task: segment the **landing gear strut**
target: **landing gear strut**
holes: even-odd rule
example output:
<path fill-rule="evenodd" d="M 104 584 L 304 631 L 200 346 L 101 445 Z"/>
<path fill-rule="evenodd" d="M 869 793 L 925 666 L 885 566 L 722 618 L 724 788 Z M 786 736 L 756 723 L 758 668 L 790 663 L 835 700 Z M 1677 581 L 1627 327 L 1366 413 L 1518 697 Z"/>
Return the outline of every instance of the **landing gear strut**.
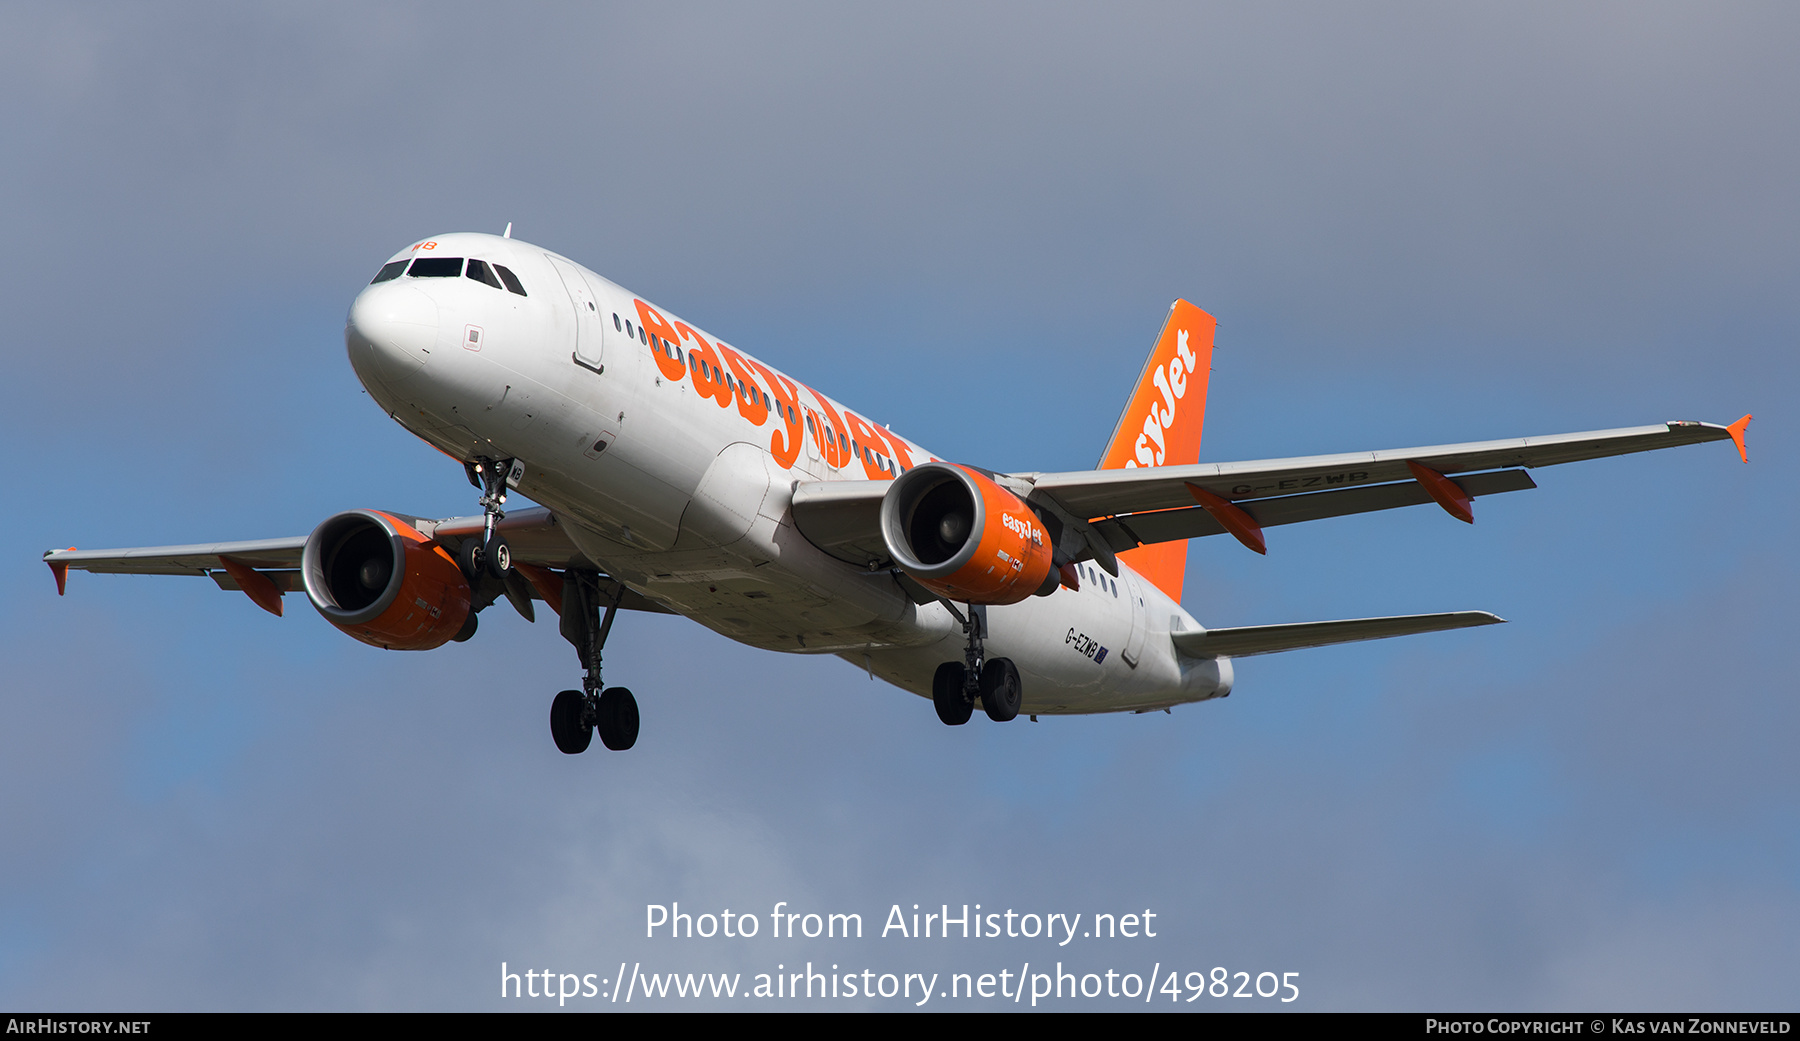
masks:
<path fill-rule="evenodd" d="M 933 702 L 940 720 L 947 725 L 962 725 L 972 717 L 975 699 L 979 696 L 985 713 L 996 722 L 1009 721 L 1018 715 L 1022 701 L 1022 686 L 1016 666 L 1007 658 L 985 659 L 986 611 L 970 604 L 967 617 L 946 599 L 944 604 L 962 624 L 967 640 L 963 662 L 945 662 L 938 667 L 933 680 Z"/>
<path fill-rule="evenodd" d="M 516 461 L 509 459 L 501 460 L 479 457 L 464 465 L 471 483 L 483 488 L 484 493 L 478 501 L 484 511 L 484 529 L 482 539 L 466 539 L 458 560 L 471 580 L 484 571 L 492 577 L 504 580 L 511 567 L 510 549 L 505 540 L 497 531 L 497 523 L 506 516 L 501 507 L 506 499 L 506 480 Z"/>
<path fill-rule="evenodd" d="M 632 748 L 639 732 L 638 706 L 630 690 L 622 687 L 602 688 L 602 651 L 626 588 L 621 582 L 605 607 L 604 616 L 598 618 L 602 597 L 597 573 L 572 571 L 565 572 L 562 598 L 561 633 L 576 648 L 585 669 L 582 691 L 567 690 L 556 695 L 551 710 L 551 732 L 558 749 L 569 755 L 585 751 L 597 729 L 604 746 L 616 752 Z"/>

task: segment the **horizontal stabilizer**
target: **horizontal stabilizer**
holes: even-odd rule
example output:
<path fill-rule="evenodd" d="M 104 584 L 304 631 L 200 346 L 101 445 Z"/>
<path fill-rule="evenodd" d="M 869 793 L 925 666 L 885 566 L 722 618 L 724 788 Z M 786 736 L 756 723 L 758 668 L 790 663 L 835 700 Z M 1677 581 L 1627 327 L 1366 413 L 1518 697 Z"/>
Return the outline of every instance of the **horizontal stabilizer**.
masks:
<path fill-rule="evenodd" d="M 1506 621 L 1486 611 L 1456 612 L 1214 629 L 1198 632 L 1172 632 L 1171 637 L 1180 655 L 1197 658 L 1237 657 L 1500 623 Z"/>

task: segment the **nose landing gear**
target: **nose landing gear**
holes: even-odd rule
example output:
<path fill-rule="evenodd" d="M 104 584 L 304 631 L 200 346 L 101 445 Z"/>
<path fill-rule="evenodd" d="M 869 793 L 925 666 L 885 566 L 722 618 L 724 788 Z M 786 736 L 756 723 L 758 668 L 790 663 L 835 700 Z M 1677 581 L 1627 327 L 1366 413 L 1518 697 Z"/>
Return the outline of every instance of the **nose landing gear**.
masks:
<path fill-rule="evenodd" d="M 985 659 L 984 647 L 986 612 L 971 603 L 967 617 L 946 599 L 944 604 L 961 623 L 968 639 L 963 662 L 945 662 L 938 667 L 933 679 L 933 703 L 940 720 L 948 726 L 962 725 L 972 717 L 975 700 L 979 697 L 986 714 L 995 722 L 1006 722 L 1018 716 L 1022 702 L 1022 686 L 1016 665 L 1007 658 Z"/>
<path fill-rule="evenodd" d="M 597 618 L 602 597 L 597 573 L 565 571 L 562 599 L 561 633 L 576 648 L 586 670 L 581 691 L 567 690 L 556 695 L 551 708 L 551 733 L 558 750 L 570 755 L 586 751 L 596 730 L 606 748 L 617 752 L 633 748 L 639 731 L 639 711 L 634 695 L 625 687 L 602 687 L 602 651 L 626 587 L 619 582 L 601 618 Z"/>
<path fill-rule="evenodd" d="M 498 522 L 506 516 L 501 507 L 506 499 L 506 480 L 517 464 L 514 459 L 496 460 L 485 457 L 479 457 L 464 465 L 471 483 L 483 489 L 484 493 L 478 501 L 484 512 L 484 531 L 481 540 L 466 539 L 458 559 L 465 573 L 472 579 L 484 572 L 495 578 L 504 580 L 511 568 L 510 547 L 496 529 Z"/>

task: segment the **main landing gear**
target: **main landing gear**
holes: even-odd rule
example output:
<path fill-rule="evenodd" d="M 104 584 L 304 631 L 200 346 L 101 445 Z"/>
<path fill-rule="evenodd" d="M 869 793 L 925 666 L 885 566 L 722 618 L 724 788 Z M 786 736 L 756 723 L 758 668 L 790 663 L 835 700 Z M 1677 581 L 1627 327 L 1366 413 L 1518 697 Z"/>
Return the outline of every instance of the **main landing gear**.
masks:
<path fill-rule="evenodd" d="M 1018 715 L 1022 702 L 1022 687 L 1017 667 L 1007 658 L 984 659 L 985 611 L 970 605 L 966 617 L 947 601 L 943 601 L 962 624 L 968 639 L 963 662 L 945 662 L 938 667 L 933 679 L 933 702 L 940 720 L 947 725 L 962 725 L 972 717 L 975 699 L 979 696 L 985 713 L 996 722 L 1010 721 Z"/>
<path fill-rule="evenodd" d="M 497 523 L 506 516 L 501 507 L 506 499 L 506 479 L 514 464 L 513 459 L 497 460 L 479 457 L 464 466 L 471 482 L 485 491 L 479 500 L 484 512 L 484 531 L 481 539 L 465 539 L 459 557 L 459 563 L 466 574 L 472 577 L 484 572 L 494 578 L 504 580 L 511 567 L 510 549 L 505 540 L 497 531 Z"/>
<path fill-rule="evenodd" d="M 599 617 L 599 608 L 604 599 L 596 572 L 565 571 L 562 599 L 561 633 L 578 651 L 586 671 L 582 691 L 566 690 L 554 697 L 550 715 L 552 737 L 558 749 L 568 755 L 586 751 L 596 730 L 606 748 L 620 752 L 634 746 L 639 730 L 638 706 L 630 690 L 623 687 L 602 688 L 602 650 L 626 589 L 621 582 L 605 605 L 604 618 Z"/>
<path fill-rule="evenodd" d="M 563 690 L 553 700 L 550 716 L 552 737 L 557 748 L 568 755 L 586 751 L 596 730 L 604 746 L 620 752 L 634 746 L 639 730 L 638 706 L 630 690 L 622 687 L 602 688 L 602 651 L 626 588 L 614 579 L 610 599 L 603 595 L 598 572 L 565 570 L 561 601 L 560 633 L 575 647 L 585 670 L 582 690 Z M 503 519 L 508 477 L 515 468 L 516 460 L 478 457 L 464 465 L 470 482 L 484 491 L 478 502 L 484 510 L 483 536 L 463 539 L 458 561 L 471 583 L 490 589 L 483 606 L 499 595 L 501 588 L 487 579 L 499 580 L 508 598 L 527 620 L 533 619 L 529 586 L 512 568 L 510 548 L 496 526 Z M 471 611 L 466 628 L 453 639 L 466 640 L 474 634 L 476 615 Z"/>

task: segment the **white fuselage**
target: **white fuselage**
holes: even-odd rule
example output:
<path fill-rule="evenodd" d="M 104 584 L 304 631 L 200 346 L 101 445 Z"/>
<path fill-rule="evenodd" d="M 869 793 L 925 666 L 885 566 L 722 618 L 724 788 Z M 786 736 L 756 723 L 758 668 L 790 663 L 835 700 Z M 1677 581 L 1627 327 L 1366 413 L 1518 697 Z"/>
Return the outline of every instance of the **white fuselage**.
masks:
<path fill-rule="evenodd" d="M 526 296 L 467 277 L 400 277 L 367 286 L 352 304 L 346 338 L 352 363 L 367 391 L 401 425 L 456 458 L 515 458 L 525 465 L 517 490 L 552 510 L 578 548 L 599 568 L 651 599 L 732 639 L 771 650 L 835 654 L 908 691 L 928 698 L 937 665 L 962 659 L 963 630 L 942 603 L 915 605 L 891 574 L 856 567 L 818 550 L 793 526 L 789 500 L 799 482 L 883 479 L 933 455 L 735 348 L 716 349 L 717 339 L 565 258 L 514 239 L 461 232 L 421 242 L 395 256 L 477 257 L 515 272 Z M 1115 580 L 1082 563 L 1082 586 L 988 610 L 987 655 L 1011 658 L 1021 673 L 1025 713 L 1086 713 L 1156 708 L 1230 693 L 1230 661 L 1178 657 L 1167 633 L 1200 628 L 1180 605 L 1124 566 Z M 681 362 L 642 323 L 679 330 Z M 803 421 L 791 425 L 767 406 L 787 397 Z"/>

